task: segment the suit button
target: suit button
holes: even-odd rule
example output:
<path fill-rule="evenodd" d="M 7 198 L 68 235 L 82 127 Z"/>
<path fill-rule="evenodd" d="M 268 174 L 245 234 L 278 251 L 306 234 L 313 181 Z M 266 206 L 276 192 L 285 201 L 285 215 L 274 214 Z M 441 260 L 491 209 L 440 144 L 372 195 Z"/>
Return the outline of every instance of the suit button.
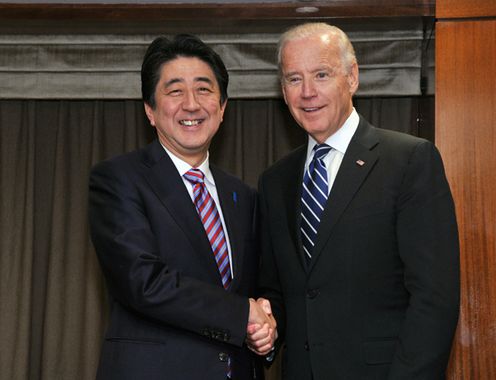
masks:
<path fill-rule="evenodd" d="M 228 354 L 223 352 L 220 352 L 218 356 L 220 361 L 223 362 L 227 362 L 228 360 Z"/>
<path fill-rule="evenodd" d="M 308 342 L 305 342 L 304 347 L 305 351 L 309 351 L 310 348 Z"/>
<path fill-rule="evenodd" d="M 313 299 L 317 297 L 319 293 L 319 289 L 308 289 L 307 292 L 307 296 L 309 299 Z"/>

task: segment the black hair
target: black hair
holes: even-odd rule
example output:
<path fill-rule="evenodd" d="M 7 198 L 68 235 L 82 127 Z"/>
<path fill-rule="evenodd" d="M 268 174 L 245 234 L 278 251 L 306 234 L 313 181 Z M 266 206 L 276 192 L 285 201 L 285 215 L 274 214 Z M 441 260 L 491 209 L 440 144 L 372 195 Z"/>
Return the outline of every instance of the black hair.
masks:
<path fill-rule="evenodd" d="M 155 93 L 156 87 L 160 79 L 161 69 L 164 64 L 179 57 L 194 57 L 199 59 L 209 65 L 213 72 L 219 86 L 222 105 L 227 99 L 228 73 L 222 60 L 216 52 L 197 37 L 189 34 L 180 34 L 175 36 L 172 40 L 162 36 L 155 39 L 149 46 L 144 56 L 141 71 L 141 81 L 142 97 L 144 102 L 154 109 L 156 105 Z"/>

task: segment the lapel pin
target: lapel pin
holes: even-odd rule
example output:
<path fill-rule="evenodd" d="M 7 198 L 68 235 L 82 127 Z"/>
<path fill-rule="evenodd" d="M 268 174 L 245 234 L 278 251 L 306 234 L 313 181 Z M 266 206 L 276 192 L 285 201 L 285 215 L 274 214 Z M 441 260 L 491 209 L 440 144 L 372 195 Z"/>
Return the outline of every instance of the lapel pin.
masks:
<path fill-rule="evenodd" d="M 237 193 L 235 192 L 232 193 L 233 202 L 236 204 L 237 202 Z"/>
<path fill-rule="evenodd" d="M 364 165 L 366 163 L 362 160 L 360 159 L 356 161 L 356 164 L 360 166 L 360 167 Z"/>

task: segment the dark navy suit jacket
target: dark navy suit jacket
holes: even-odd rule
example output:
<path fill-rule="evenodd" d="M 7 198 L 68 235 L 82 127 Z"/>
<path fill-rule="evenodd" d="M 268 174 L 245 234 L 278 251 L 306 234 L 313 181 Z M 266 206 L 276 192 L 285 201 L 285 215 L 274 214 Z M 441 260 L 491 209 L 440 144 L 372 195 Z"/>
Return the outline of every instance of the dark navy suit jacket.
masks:
<path fill-rule="evenodd" d="M 158 141 L 154 141 L 146 148 L 102 162 L 93 168 L 90 179 L 90 217 L 91 235 L 106 282 L 110 296 L 111 309 L 109 325 L 105 335 L 97 378 L 106 380 L 167 379 L 226 379 L 227 357 L 231 358 L 234 379 L 252 379 L 257 376 L 255 359 L 244 344 L 249 310 L 248 295 L 253 297 L 258 267 L 255 212 L 256 206 L 256 193 L 237 179 L 211 166 L 232 250 L 234 278 L 228 291 L 224 290 L 211 247 L 193 203 L 174 165 Z"/>

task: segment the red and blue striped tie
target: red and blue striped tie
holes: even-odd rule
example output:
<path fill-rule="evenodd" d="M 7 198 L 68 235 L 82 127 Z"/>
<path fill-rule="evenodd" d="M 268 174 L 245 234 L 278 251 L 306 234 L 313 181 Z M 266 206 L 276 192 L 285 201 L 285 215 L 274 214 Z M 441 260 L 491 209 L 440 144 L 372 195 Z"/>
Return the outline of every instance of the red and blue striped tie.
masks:
<path fill-rule="evenodd" d="M 194 203 L 208 237 L 222 280 L 222 283 L 225 289 L 228 289 L 232 279 L 227 244 L 219 214 L 214 200 L 209 193 L 204 182 L 204 174 L 198 169 L 191 168 L 184 176 L 193 186 Z"/>

